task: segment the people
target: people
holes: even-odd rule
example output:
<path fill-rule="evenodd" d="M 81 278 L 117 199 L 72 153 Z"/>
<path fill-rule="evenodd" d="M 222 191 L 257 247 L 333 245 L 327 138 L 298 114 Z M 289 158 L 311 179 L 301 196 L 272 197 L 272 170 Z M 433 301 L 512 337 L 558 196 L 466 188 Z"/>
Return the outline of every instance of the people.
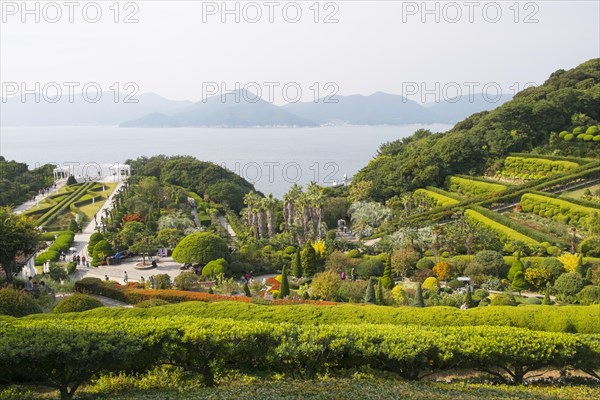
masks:
<path fill-rule="evenodd" d="M 31 275 L 25 283 L 24 291 L 32 292 L 34 287 L 33 286 L 33 277 L 32 279 Z"/>
<path fill-rule="evenodd" d="M 462 310 L 466 310 L 468 309 L 468 305 L 467 302 L 465 302 L 461 305 L 460 309 Z"/>
<path fill-rule="evenodd" d="M 128 282 L 128 276 L 127 271 L 124 271 L 124 283 L 127 284 Z"/>
<path fill-rule="evenodd" d="M 105 275 L 105 280 L 108 281 L 109 281 L 109 279 L 108 275 Z"/>
<path fill-rule="evenodd" d="M 151 264 L 153 268 L 156 268 L 157 267 L 157 263 L 156 260 L 152 260 Z"/>
<path fill-rule="evenodd" d="M 145 283 L 145 279 L 142 275 L 140 278 L 140 282 L 143 283 Z"/>
<path fill-rule="evenodd" d="M 153 275 L 151 275 L 149 279 L 152 290 L 153 289 L 155 288 L 155 279 Z"/>

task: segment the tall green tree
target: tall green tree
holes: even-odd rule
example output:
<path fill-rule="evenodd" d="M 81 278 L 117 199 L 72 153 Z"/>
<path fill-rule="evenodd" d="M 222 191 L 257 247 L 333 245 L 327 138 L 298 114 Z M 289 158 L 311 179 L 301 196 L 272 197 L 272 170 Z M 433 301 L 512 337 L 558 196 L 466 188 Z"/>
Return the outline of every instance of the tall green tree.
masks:
<path fill-rule="evenodd" d="M 418 283 L 415 297 L 414 306 L 419 307 L 425 307 L 425 305 L 422 291 L 422 287 L 421 283 Z"/>
<path fill-rule="evenodd" d="M 527 284 L 524 277 L 524 273 L 521 271 L 517 271 L 514 276 L 513 280 L 512 281 L 512 289 L 518 291 L 520 296 L 522 290 L 524 290 L 527 286 Z"/>
<path fill-rule="evenodd" d="M 376 302 L 376 297 L 374 285 L 374 278 L 370 278 L 368 282 L 368 283 L 365 295 L 364 302 L 368 304 L 375 304 Z"/>
<path fill-rule="evenodd" d="M 380 279 L 376 287 L 375 298 L 376 296 L 376 304 L 379 305 L 384 305 L 385 301 L 384 296 L 383 286 L 381 281 Z"/>
<path fill-rule="evenodd" d="M 24 216 L 13 214 L 9 207 L 0 207 L 0 264 L 6 272 L 7 280 L 10 284 L 15 274 L 19 273 L 22 266 L 16 265 L 16 257 L 20 254 L 28 255 L 34 252 L 41 242 L 41 236 L 34 222 Z"/>
<path fill-rule="evenodd" d="M 292 274 L 297 278 L 301 278 L 303 273 L 302 268 L 301 258 L 300 251 L 301 250 L 297 249 L 294 255 L 294 257 L 292 261 L 292 269 L 293 267 Z"/>
<path fill-rule="evenodd" d="M 303 275 L 307 277 L 313 276 L 316 272 L 317 262 L 317 256 L 315 251 L 310 242 L 307 242 L 303 248 L 301 252 L 301 262 L 303 271 Z"/>
<path fill-rule="evenodd" d="M 279 292 L 278 297 L 282 299 L 290 295 L 290 290 L 286 266 L 284 266 L 282 270 L 282 278 Z"/>
<path fill-rule="evenodd" d="M 384 271 L 382 279 L 380 280 L 380 284 L 385 288 L 391 290 L 394 286 L 395 285 L 394 281 L 392 277 L 391 257 L 390 253 L 386 258 L 386 260 L 384 266 Z"/>
<path fill-rule="evenodd" d="M 576 272 L 580 274 L 583 278 L 584 277 L 586 276 L 585 272 L 585 268 L 583 260 L 583 254 L 580 254 L 578 260 L 576 268 Z"/>
<path fill-rule="evenodd" d="M 550 294 L 551 286 L 549 282 L 548 284 L 547 282 L 546 287 L 544 298 L 542 302 L 542 305 L 551 305 L 552 303 L 551 299 L 550 298 Z"/>

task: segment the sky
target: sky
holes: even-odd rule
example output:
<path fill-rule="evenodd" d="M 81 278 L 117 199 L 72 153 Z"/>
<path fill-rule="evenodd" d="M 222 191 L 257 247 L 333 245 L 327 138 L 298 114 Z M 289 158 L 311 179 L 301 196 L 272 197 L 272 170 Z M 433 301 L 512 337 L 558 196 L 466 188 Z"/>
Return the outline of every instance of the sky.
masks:
<path fill-rule="evenodd" d="M 12 83 L 18 83 L 19 90 L 49 87 L 48 83 L 56 82 L 66 96 L 70 86 L 77 95 L 86 84 L 107 91 L 154 92 L 170 99 L 197 101 L 219 90 L 247 89 L 276 104 L 299 100 L 308 101 L 328 95 L 370 94 L 380 91 L 402 95 L 422 103 L 471 92 L 496 91 L 513 94 L 529 84 L 541 84 L 555 70 L 572 68 L 589 59 L 600 57 L 600 1 L 475 1 L 471 2 L 349 1 L 258 1 L 254 2 L 158 1 L 113 1 L 27 1 L 25 11 L 21 1 L 2 1 L 0 5 L 0 77 L 3 97 Z"/>

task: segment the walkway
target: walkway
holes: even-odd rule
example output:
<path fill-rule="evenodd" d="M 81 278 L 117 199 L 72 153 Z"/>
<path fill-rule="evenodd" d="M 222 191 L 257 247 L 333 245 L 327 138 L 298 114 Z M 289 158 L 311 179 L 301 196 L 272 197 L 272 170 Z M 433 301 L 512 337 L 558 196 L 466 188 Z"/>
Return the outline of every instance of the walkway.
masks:
<path fill-rule="evenodd" d="M 236 238 L 236 234 L 235 232 L 224 216 L 218 216 L 218 220 L 221 225 L 226 229 L 228 233 L 233 239 Z"/>
<path fill-rule="evenodd" d="M 72 246 L 76 249 L 73 253 L 77 255 L 84 256 L 88 259 L 90 258 L 87 253 L 87 245 L 89 241 L 92 234 L 96 231 L 97 221 L 92 219 L 90 223 L 85 228 L 81 233 L 77 233 L 74 238 L 74 242 Z M 101 208 L 97 213 L 97 215 L 102 215 L 103 211 L 110 208 L 112 204 L 113 199 L 117 192 L 120 190 L 124 183 L 123 181 L 120 181 L 104 204 Z"/>
<path fill-rule="evenodd" d="M 49 196 L 58 192 L 62 186 L 64 186 L 67 180 L 61 180 L 56 183 L 56 188 L 54 188 L 49 192 L 43 195 L 37 195 L 35 200 L 29 200 L 22 204 L 14 208 L 13 208 L 12 212 L 16 214 L 20 214 L 25 211 L 37 205 L 42 201 Z"/>

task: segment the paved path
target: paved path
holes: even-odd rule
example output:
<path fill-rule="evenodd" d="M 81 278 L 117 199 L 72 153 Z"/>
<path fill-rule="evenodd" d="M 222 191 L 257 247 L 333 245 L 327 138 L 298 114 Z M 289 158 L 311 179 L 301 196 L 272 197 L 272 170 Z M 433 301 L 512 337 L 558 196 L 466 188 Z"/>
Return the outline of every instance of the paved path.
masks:
<path fill-rule="evenodd" d="M 128 259 L 124 259 L 120 265 L 104 265 L 96 267 L 90 267 L 78 266 L 77 270 L 73 278 L 78 281 L 84 277 L 92 277 L 99 278 L 104 280 L 106 275 L 112 280 L 124 285 L 124 273 L 127 272 L 129 282 L 136 282 L 140 281 L 142 277 L 147 281 L 151 275 L 164 274 L 168 274 L 172 279 L 182 272 L 180 268 L 182 264 L 176 262 L 170 257 L 164 257 L 159 259 L 157 268 L 143 269 L 135 269 L 136 264 L 142 262 L 142 257 L 137 256 Z"/>
<path fill-rule="evenodd" d="M 87 245 L 89 241 L 91 235 L 96 231 L 97 222 L 93 218 L 90 223 L 84 228 L 82 232 L 75 235 L 74 240 L 72 247 L 77 249 L 72 253 L 75 255 L 85 256 L 88 260 L 90 257 L 87 252 Z M 123 186 L 124 182 L 120 181 L 103 205 L 99 211 L 98 209 L 97 215 L 100 216 L 105 209 L 109 209 L 111 206 L 115 195 L 120 189 Z M 98 221 L 101 219 L 98 216 Z"/>
<path fill-rule="evenodd" d="M 63 185 L 64 187 L 66 180 L 56 181 L 56 188 L 54 188 L 49 192 L 44 195 L 37 195 L 35 200 L 29 200 L 22 204 L 16 207 L 12 210 L 14 214 L 19 214 L 37 205 L 42 201 L 49 196 L 58 192 Z"/>
<path fill-rule="evenodd" d="M 228 233 L 232 238 L 236 238 L 236 233 L 228 222 L 225 216 L 218 216 L 218 220 L 221 225 L 226 229 Z"/>

